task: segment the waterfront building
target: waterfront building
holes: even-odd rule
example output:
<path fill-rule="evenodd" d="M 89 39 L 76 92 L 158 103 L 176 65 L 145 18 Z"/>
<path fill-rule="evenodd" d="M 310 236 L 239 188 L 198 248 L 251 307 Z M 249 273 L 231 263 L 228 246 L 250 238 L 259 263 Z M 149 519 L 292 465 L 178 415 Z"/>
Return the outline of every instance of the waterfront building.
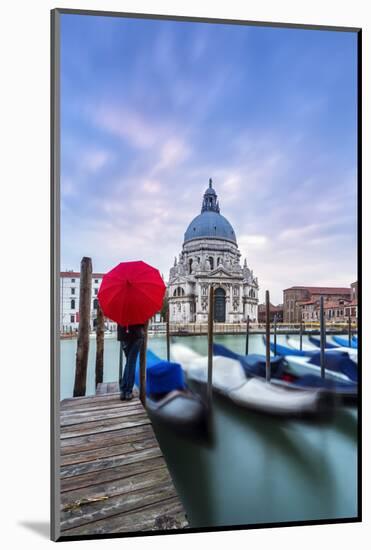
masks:
<path fill-rule="evenodd" d="M 326 318 L 331 319 L 335 318 L 339 320 L 343 320 L 349 316 L 357 317 L 357 298 L 352 298 L 356 295 L 357 283 L 353 283 L 348 287 L 316 287 L 294 286 L 283 291 L 284 298 L 283 313 L 284 322 L 291 322 L 296 323 L 302 321 L 314 321 L 319 320 L 320 297 L 324 296 L 324 306 Z"/>
<path fill-rule="evenodd" d="M 269 315 L 271 324 L 275 318 L 277 323 L 282 323 L 283 321 L 283 304 L 279 304 L 275 307 L 271 302 L 270 304 L 270 315 Z M 265 323 L 266 321 L 266 305 L 264 304 L 259 304 L 258 307 L 258 322 L 261 323 Z"/>
<path fill-rule="evenodd" d="M 238 247 L 236 235 L 231 224 L 220 212 L 220 205 L 211 178 L 202 200 L 201 213 L 192 220 L 185 233 L 181 252 L 170 270 L 168 288 L 168 296 L 170 320 L 174 322 L 192 323 L 197 322 L 206 322 L 208 318 L 208 302 L 210 285 L 214 286 L 215 297 L 214 318 L 217 322 L 235 323 L 245 321 L 248 315 L 252 321 L 257 320 L 258 292 L 258 279 L 248 267 L 246 257 L 242 267 L 240 263 L 241 254 Z"/>
<path fill-rule="evenodd" d="M 60 332 L 68 332 L 77 330 L 79 325 L 79 308 L 80 286 L 80 272 L 70 271 L 62 271 L 60 274 Z M 91 313 L 91 330 L 95 325 L 95 321 L 97 313 L 98 301 L 97 296 L 99 287 L 103 277 L 103 273 L 92 273 L 92 280 Z M 106 327 L 111 330 L 115 330 L 116 324 L 106 320 Z"/>

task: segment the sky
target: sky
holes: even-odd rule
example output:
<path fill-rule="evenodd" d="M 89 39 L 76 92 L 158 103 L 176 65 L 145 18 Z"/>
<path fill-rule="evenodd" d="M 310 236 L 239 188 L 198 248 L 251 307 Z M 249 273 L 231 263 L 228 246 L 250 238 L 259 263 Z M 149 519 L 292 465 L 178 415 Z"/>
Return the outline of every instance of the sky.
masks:
<path fill-rule="evenodd" d="M 170 268 L 181 250 L 185 231 L 192 219 L 200 213 L 202 197 L 211 176 L 220 204 L 221 213 L 232 223 L 242 255 L 259 280 L 261 302 L 267 289 L 274 304 L 282 302 L 282 290 L 294 285 L 345 286 L 356 280 L 357 92 L 356 84 L 357 44 L 356 33 L 218 24 L 63 14 L 61 18 L 61 269 L 79 270 L 82 256 L 91 256 L 94 272 L 106 272 L 120 262 L 141 259 L 158 268 L 167 281 Z"/>

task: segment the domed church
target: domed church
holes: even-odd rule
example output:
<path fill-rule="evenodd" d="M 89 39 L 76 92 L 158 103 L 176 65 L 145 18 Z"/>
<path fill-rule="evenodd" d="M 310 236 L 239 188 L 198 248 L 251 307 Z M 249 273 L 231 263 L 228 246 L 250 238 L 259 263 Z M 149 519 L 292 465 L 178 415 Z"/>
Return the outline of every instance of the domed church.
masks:
<path fill-rule="evenodd" d="M 214 310 L 214 320 L 218 322 L 233 323 L 246 321 L 248 316 L 253 320 L 257 320 L 258 292 L 258 280 L 249 268 L 245 258 L 242 268 L 240 264 L 241 253 L 238 248 L 236 236 L 233 227 L 227 219 L 220 214 L 220 208 L 216 193 L 210 178 L 209 185 L 204 194 L 202 204 L 201 213 L 192 220 L 185 233 L 182 250 L 170 271 L 169 277 L 168 290 L 170 321 L 183 323 L 202 322 L 207 322 L 208 316 L 208 298 L 210 285 L 214 286 L 215 305 Z"/>

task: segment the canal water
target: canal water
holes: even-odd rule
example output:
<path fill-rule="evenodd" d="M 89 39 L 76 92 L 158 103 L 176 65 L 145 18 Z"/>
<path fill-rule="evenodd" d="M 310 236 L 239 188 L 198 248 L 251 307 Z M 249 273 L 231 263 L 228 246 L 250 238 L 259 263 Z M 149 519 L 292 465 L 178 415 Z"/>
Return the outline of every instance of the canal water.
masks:
<path fill-rule="evenodd" d="M 345 407 L 336 411 L 328 422 L 305 421 L 281 419 L 252 412 L 236 406 L 219 396 L 214 396 L 213 419 L 215 439 L 211 447 L 180 438 L 162 427 L 153 426 L 178 493 L 184 505 L 191 527 L 204 527 L 250 525 L 262 523 L 350 518 L 357 515 L 357 413 L 354 407 Z M 70 397 L 73 391 L 76 340 L 63 340 L 61 344 L 61 398 Z M 118 375 L 118 342 L 114 339 L 105 339 L 104 381 L 114 381 Z M 240 353 L 244 353 L 245 339 L 243 335 L 216 335 L 215 340 Z M 207 343 L 205 336 L 173 337 L 172 342 L 181 342 L 206 355 Z M 87 394 L 94 394 L 95 339 L 90 342 Z M 149 337 L 148 346 L 163 359 L 166 355 L 165 336 Z M 249 348 L 251 353 L 264 353 L 263 335 L 251 334 Z M 285 343 L 285 336 L 278 335 L 278 343 Z"/>

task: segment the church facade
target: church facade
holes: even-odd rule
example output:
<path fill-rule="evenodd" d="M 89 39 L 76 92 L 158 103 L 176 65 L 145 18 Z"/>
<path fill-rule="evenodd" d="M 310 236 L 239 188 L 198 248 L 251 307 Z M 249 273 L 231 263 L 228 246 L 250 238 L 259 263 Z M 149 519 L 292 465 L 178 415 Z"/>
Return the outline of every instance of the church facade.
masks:
<path fill-rule="evenodd" d="M 258 295 L 258 280 L 248 266 L 245 258 L 241 267 L 241 254 L 238 248 L 236 236 L 232 226 L 226 218 L 220 214 L 220 208 L 216 193 L 210 178 L 208 187 L 204 194 L 202 204 L 201 213 L 192 220 L 185 233 L 182 250 L 170 270 L 168 288 L 169 314 L 170 321 L 183 323 L 208 322 L 209 292 L 210 284 L 214 287 L 215 302 L 214 307 L 214 320 L 218 322 L 233 323 L 246 321 L 248 316 L 252 321 L 257 319 Z"/>

